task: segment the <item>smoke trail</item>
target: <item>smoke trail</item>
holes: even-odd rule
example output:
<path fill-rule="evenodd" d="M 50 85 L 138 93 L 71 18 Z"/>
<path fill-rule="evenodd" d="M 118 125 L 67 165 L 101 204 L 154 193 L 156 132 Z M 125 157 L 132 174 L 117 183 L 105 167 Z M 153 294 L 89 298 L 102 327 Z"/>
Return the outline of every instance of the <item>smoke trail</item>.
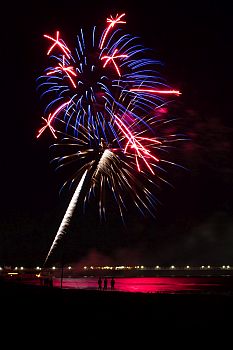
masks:
<path fill-rule="evenodd" d="M 59 228 L 51 247 L 47 256 L 45 260 L 44 264 L 46 263 L 49 257 L 56 245 L 59 239 L 65 234 L 66 230 L 69 225 L 71 219 L 79 197 L 83 184 L 87 174 L 88 170 L 86 170 L 83 175 L 75 191 L 67 209 Z"/>

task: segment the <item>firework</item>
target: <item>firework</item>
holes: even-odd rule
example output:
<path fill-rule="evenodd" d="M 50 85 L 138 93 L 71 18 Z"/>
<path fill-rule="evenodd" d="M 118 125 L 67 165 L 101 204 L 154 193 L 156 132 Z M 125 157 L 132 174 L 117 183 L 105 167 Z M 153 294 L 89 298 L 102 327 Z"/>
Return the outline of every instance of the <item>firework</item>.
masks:
<path fill-rule="evenodd" d="M 58 156 L 53 160 L 58 162 L 58 169 L 71 164 L 78 165 L 64 185 L 68 183 L 74 184 L 74 193 L 47 257 L 46 261 L 59 240 L 66 231 L 81 193 L 85 193 L 84 204 L 92 194 L 99 192 L 99 209 L 100 217 L 105 217 L 105 203 L 106 187 L 110 188 L 119 208 L 122 219 L 125 205 L 124 197 L 126 193 L 130 194 L 134 204 L 144 213 L 146 211 L 153 215 L 153 209 L 157 202 L 150 187 L 156 182 L 153 178 L 163 178 L 158 174 L 162 171 L 160 153 L 168 147 L 166 139 L 160 135 L 155 127 L 157 120 L 157 111 L 170 102 L 170 96 L 178 96 L 180 92 L 169 87 L 158 73 L 159 62 L 149 55 L 149 50 L 143 47 L 138 38 L 124 32 L 122 27 L 126 25 L 125 14 L 107 17 L 107 27 L 101 33 L 94 27 L 85 36 L 82 28 L 77 36 L 77 45 L 73 51 L 68 47 L 58 30 L 55 35 L 44 35 L 48 45 L 47 54 L 51 60 L 51 64 L 38 79 L 38 90 L 46 104 L 42 125 L 37 134 L 38 139 L 45 131 L 50 131 L 53 137 L 61 141 L 55 145 L 57 149 L 68 150 L 67 155 Z"/>

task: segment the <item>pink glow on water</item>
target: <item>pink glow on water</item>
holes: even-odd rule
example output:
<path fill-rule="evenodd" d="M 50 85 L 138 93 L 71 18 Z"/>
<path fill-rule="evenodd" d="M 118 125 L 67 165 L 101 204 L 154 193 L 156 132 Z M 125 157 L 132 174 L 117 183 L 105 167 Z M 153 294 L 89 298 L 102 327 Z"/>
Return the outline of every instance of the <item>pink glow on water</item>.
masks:
<path fill-rule="evenodd" d="M 201 291 L 213 289 L 221 286 L 221 281 L 217 278 L 212 277 L 207 278 L 191 277 L 133 277 L 129 278 L 123 277 L 115 277 L 115 286 L 114 290 L 118 291 L 127 292 L 155 293 L 176 293 L 188 291 Z M 62 288 L 69 289 L 91 289 L 95 290 L 98 289 L 98 277 L 83 277 L 81 278 L 63 278 L 62 283 Z M 61 278 L 53 278 L 53 287 L 61 287 Z M 110 282 L 111 278 L 109 276 L 108 281 L 108 290 L 110 290 Z"/>

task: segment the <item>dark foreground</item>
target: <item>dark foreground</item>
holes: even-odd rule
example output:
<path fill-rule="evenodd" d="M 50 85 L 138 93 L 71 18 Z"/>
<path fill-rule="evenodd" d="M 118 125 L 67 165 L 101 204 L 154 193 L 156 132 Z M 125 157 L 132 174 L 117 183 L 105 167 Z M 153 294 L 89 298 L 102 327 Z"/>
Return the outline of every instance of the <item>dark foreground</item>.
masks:
<path fill-rule="evenodd" d="M 187 329 L 193 332 L 197 330 L 210 331 L 226 331 L 232 329 L 233 309 L 233 296 L 232 291 L 224 291 L 220 293 L 208 292 L 200 294 L 196 293 L 175 294 L 141 293 L 131 293 L 114 291 L 80 290 L 64 289 L 40 286 L 26 285 L 10 282 L 1 282 L 0 290 L 1 296 L 1 320 L 12 329 L 16 326 L 26 328 L 30 326 L 46 329 L 56 326 L 60 329 L 69 326 L 80 325 L 90 327 L 116 327 L 120 329 L 133 325 L 139 329 L 146 326 L 155 329 L 171 331 L 178 330 L 182 332 Z"/>

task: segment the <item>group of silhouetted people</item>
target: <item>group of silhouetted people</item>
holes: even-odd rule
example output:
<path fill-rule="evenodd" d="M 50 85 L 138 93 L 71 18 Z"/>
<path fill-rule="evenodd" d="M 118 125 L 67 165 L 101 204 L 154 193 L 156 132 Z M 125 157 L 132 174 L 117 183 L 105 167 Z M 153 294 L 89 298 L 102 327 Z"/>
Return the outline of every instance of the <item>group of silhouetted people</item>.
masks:
<path fill-rule="evenodd" d="M 98 282 L 98 289 L 101 290 L 107 290 L 108 288 L 108 280 L 106 276 L 104 279 L 103 281 L 101 277 L 99 277 Z M 112 277 L 110 281 L 110 289 L 113 290 L 115 286 L 115 279 Z"/>
<path fill-rule="evenodd" d="M 49 287 L 53 287 L 53 281 L 52 277 L 40 277 L 40 285 Z"/>

